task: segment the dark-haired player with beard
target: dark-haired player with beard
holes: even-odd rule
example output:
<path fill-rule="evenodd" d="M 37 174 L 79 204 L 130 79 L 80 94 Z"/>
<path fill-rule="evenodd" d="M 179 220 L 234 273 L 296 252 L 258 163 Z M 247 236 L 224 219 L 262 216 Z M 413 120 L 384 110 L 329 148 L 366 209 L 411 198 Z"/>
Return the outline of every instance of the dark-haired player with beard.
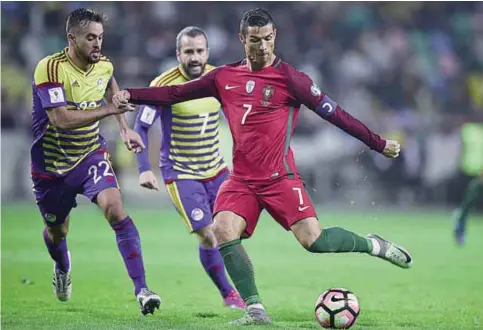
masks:
<path fill-rule="evenodd" d="M 214 69 L 199 79 L 182 85 L 139 89 L 130 89 L 117 93 L 113 98 L 113 102 L 120 106 L 129 102 L 136 104 L 164 105 L 212 96 L 219 100 L 229 124 L 233 138 L 233 174 L 222 184 L 215 203 L 215 221 L 214 230 L 228 272 L 238 291 L 247 304 L 247 312 L 244 317 L 232 323 L 237 324 L 270 323 L 256 287 L 252 263 L 241 243 L 241 238 L 248 238 L 253 234 L 262 210 L 266 209 L 282 227 L 291 231 L 302 246 L 311 253 L 339 253 L 358 252 L 381 258 L 401 268 L 410 268 L 413 260 L 403 247 L 375 235 L 363 237 L 339 227 L 321 228 L 316 213 L 296 167 L 290 141 L 301 104 L 305 105 L 318 115 L 387 157 L 394 158 L 399 155 L 400 147 L 398 141 L 384 140 L 344 110 L 325 93 L 320 90 L 306 74 L 298 71 L 275 55 L 274 50 L 277 31 L 271 15 L 265 9 L 254 9 L 245 13 L 241 19 L 239 37 L 244 47 L 246 58 L 239 62 Z"/>
<path fill-rule="evenodd" d="M 160 118 L 162 137 L 160 155 L 160 169 L 166 188 L 176 209 L 186 224 L 188 232 L 196 235 L 199 241 L 199 259 L 204 269 L 220 292 L 225 306 L 243 309 L 245 304 L 235 289 L 230 285 L 225 272 L 225 268 L 213 230 L 213 207 L 219 188 L 228 176 L 227 166 L 220 153 L 219 140 L 220 104 L 215 98 L 210 97 L 157 108 L 146 106 L 141 107 L 136 120 L 135 131 L 139 133 L 145 145 L 148 146 L 148 132 L 157 118 Z M 176 39 L 177 58 L 179 65 L 165 72 L 153 80 L 149 86 L 166 86 L 182 84 L 197 78 L 213 70 L 213 66 L 207 65 L 209 55 L 208 40 L 205 32 L 197 27 L 189 26 L 180 31 Z M 160 189 L 156 177 L 151 168 L 147 149 L 137 155 L 140 175 L 140 185 L 148 189 Z"/>
<path fill-rule="evenodd" d="M 113 74 L 113 64 L 101 53 L 104 34 L 103 26 L 105 18 L 94 11 L 81 8 L 73 11 L 68 17 L 66 27 L 68 46 L 63 51 L 42 59 L 34 71 L 32 120 L 33 142 L 31 148 L 31 170 L 35 197 L 45 224 L 43 235 L 46 246 L 54 262 L 53 288 L 55 294 L 60 301 L 70 300 L 72 290 L 71 277 L 71 260 L 66 238 L 68 231 L 71 210 L 77 206 L 76 196 L 81 193 L 99 206 L 115 233 L 118 247 L 134 286 L 134 291 L 143 314 L 152 313 L 160 304 L 160 297 L 147 289 L 139 234 L 133 221 L 124 209 L 119 188 L 106 148 L 106 142 L 99 132 L 99 120 L 108 116 L 115 115 L 119 124 L 121 137 L 129 149 L 139 153 L 144 148 L 141 137 L 129 128 L 123 113 L 134 110 L 134 106 L 127 104 L 117 107 L 112 103 L 112 97 L 119 89 Z"/>

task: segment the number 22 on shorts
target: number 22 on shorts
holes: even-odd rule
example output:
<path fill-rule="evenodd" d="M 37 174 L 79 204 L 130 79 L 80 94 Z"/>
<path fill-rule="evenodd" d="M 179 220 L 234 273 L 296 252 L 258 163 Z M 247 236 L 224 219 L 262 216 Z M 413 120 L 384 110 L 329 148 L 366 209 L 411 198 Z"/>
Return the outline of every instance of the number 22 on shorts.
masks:
<path fill-rule="evenodd" d="M 299 205 L 298 210 L 301 212 L 309 208 L 311 206 L 304 206 L 303 207 L 304 203 L 302 192 L 302 188 L 297 187 L 293 187 L 292 190 L 293 190 L 297 193 L 299 200 Z"/>
<path fill-rule="evenodd" d="M 97 184 L 103 177 L 107 177 L 109 176 L 113 177 L 114 175 L 110 170 L 110 165 L 107 161 L 103 160 L 104 161 L 100 161 L 97 165 L 91 165 L 88 169 L 88 174 L 93 176 L 94 185 L 95 184 Z M 101 174 L 102 169 L 103 167 L 103 171 Z"/>

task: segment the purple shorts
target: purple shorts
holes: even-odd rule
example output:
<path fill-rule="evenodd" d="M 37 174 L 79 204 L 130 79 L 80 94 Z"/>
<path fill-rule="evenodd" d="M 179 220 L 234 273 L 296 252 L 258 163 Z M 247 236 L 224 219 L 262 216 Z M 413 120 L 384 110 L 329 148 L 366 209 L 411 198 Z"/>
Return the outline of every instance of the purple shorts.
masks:
<path fill-rule="evenodd" d="M 61 224 L 65 221 L 71 210 L 77 206 L 76 197 L 80 193 L 96 203 L 98 194 L 109 188 L 119 188 L 116 177 L 109 159 L 109 154 L 103 149 L 88 156 L 65 176 L 60 178 L 40 177 L 36 175 L 32 176 L 34 192 L 37 203 L 46 225 L 50 227 Z"/>
<path fill-rule="evenodd" d="M 219 189 L 221 185 L 229 176 L 229 172 L 226 170 L 221 173 L 211 180 L 179 180 L 167 183 L 166 186 L 168 192 L 176 209 L 181 216 L 185 223 L 189 232 L 192 233 L 201 229 L 213 223 L 213 207 Z"/>

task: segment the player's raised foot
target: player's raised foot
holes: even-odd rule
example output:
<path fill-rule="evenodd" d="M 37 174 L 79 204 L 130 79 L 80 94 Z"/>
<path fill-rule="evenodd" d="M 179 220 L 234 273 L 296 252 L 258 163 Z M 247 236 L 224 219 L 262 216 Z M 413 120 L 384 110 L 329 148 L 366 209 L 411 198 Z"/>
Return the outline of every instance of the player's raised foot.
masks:
<path fill-rule="evenodd" d="M 155 310 L 155 309 L 159 309 L 161 303 L 161 299 L 158 295 L 151 291 L 145 288 L 143 288 L 137 295 L 137 299 L 140 306 L 141 312 L 144 315 L 150 314 L 154 314 Z"/>
<path fill-rule="evenodd" d="M 71 266 L 68 271 L 64 272 L 56 268 L 56 263 L 54 263 L 53 276 L 53 283 L 52 281 L 54 294 L 60 301 L 67 301 L 70 299 L 72 291 L 72 286 L 70 276 Z M 71 265 L 71 258 L 69 250 L 68 252 L 69 264 Z"/>
<path fill-rule="evenodd" d="M 232 290 L 223 300 L 224 305 L 230 308 L 237 309 L 245 309 L 246 305 L 243 299 L 242 298 L 236 290 Z"/>
<path fill-rule="evenodd" d="M 232 321 L 228 324 L 236 326 L 248 325 L 265 324 L 270 324 L 271 320 L 268 316 L 265 310 L 262 305 L 260 308 L 253 305 L 247 307 L 245 314 L 242 318 Z M 260 304 L 255 304 L 258 305 Z"/>
<path fill-rule="evenodd" d="M 464 244 L 465 238 L 465 221 L 464 216 L 461 211 L 460 209 L 456 209 L 453 213 L 452 217 L 454 222 L 454 227 L 453 231 L 454 237 L 458 245 L 462 246 Z"/>
<path fill-rule="evenodd" d="M 401 246 L 391 242 L 377 235 L 373 234 L 370 234 L 366 237 L 371 240 L 373 247 L 371 254 L 372 255 L 388 261 L 397 266 L 403 268 L 409 268 L 412 266 L 413 262 L 412 258 L 408 251 Z"/>

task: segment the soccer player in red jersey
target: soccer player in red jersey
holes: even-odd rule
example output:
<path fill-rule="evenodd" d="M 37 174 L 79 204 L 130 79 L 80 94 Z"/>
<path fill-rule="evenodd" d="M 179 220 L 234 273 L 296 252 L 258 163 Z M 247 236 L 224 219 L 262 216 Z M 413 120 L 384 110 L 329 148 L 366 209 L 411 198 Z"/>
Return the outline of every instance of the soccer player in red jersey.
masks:
<path fill-rule="evenodd" d="M 119 106 L 126 103 L 159 105 L 176 103 L 194 99 L 212 96 L 219 100 L 230 127 L 233 138 L 233 172 L 220 188 L 215 204 L 215 232 L 226 267 L 237 289 L 247 304 L 247 311 L 244 317 L 231 323 L 236 324 L 257 324 L 270 322 L 258 293 L 254 278 L 253 266 L 240 240 L 250 237 L 254 231 L 262 210 L 266 209 L 283 228 L 291 231 L 303 247 L 313 253 L 359 252 L 382 258 L 402 268 L 409 268 L 412 264 L 412 258 L 404 248 L 375 235 L 363 237 L 344 229 L 335 227 L 322 229 L 303 182 L 296 168 L 290 143 L 301 104 L 305 105 L 321 117 L 362 141 L 372 149 L 390 158 L 399 156 L 400 147 L 398 142 L 383 139 L 345 111 L 325 93 L 321 92 L 308 76 L 284 62 L 273 53 L 277 31 L 271 15 L 264 9 L 254 9 L 245 13 L 241 20 L 239 37 L 245 49 L 246 58 L 240 62 L 217 68 L 199 79 L 182 85 L 125 90 L 116 94 L 112 102 Z"/>

